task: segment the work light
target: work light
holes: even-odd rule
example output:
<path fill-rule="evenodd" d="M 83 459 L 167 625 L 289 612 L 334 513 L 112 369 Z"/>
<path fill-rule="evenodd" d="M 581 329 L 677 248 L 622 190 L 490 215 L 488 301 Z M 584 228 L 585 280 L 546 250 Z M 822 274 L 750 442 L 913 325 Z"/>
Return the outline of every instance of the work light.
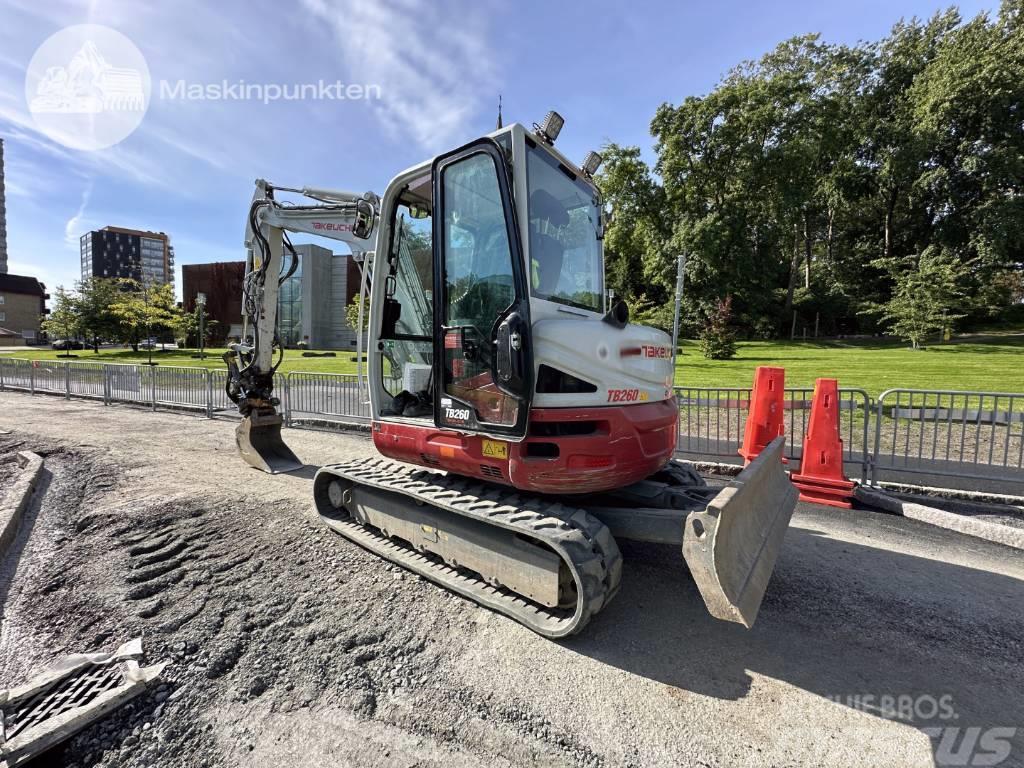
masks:
<path fill-rule="evenodd" d="M 590 151 L 586 155 L 581 168 L 588 177 L 592 177 L 597 171 L 603 160 L 602 156 L 598 152 Z"/>
<path fill-rule="evenodd" d="M 554 111 L 549 111 L 545 117 L 541 125 L 537 128 L 542 137 L 550 144 L 554 144 L 564 124 L 564 120 L 561 115 Z"/>

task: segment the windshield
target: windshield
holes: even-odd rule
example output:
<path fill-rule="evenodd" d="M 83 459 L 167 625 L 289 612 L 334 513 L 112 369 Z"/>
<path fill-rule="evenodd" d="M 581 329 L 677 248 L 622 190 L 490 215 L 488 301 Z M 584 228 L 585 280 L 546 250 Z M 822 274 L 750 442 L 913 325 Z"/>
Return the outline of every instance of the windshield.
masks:
<path fill-rule="evenodd" d="M 601 245 L 599 238 L 599 204 L 594 189 L 542 148 L 527 145 L 527 172 L 529 219 L 530 273 L 531 293 L 535 297 L 598 312 L 603 309 L 603 271 Z"/>

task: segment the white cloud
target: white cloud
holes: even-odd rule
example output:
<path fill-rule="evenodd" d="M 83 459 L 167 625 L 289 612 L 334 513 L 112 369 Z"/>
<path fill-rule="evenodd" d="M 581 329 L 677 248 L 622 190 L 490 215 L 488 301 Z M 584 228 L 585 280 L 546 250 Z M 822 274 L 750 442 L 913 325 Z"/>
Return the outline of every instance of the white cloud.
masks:
<path fill-rule="evenodd" d="M 85 212 L 92 194 L 93 189 L 93 185 L 90 180 L 83 190 L 80 204 L 78 210 L 72 217 L 68 219 L 65 225 L 65 243 L 77 253 L 80 247 L 80 237 L 87 228 L 84 226 Z"/>
<path fill-rule="evenodd" d="M 423 149 L 435 150 L 466 138 L 467 125 L 487 92 L 495 70 L 486 34 L 485 14 L 469 5 L 454 10 L 447 3 L 413 0 L 387 5 L 376 0 L 303 0 L 304 7 L 311 13 L 316 24 L 327 24 L 337 41 L 337 53 L 345 63 L 350 82 L 381 86 L 382 99 L 369 102 L 391 136 L 411 136 Z"/>

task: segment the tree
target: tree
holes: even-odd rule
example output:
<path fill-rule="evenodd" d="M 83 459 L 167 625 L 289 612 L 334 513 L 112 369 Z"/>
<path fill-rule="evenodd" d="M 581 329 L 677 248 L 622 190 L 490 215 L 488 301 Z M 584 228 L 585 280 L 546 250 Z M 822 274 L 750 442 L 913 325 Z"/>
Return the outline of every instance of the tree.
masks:
<path fill-rule="evenodd" d="M 613 213 L 606 229 L 604 241 L 607 283 L 621 297 L 636 298 L 645 293 L 660 301 L 666 298 L 673 281 L 656 281 L 661 268 L 659 255 L 669 234 L 663 214 L 665 206 L 664 190 L 654 179 L 649 168 L 640 156 L 640 147 L 624 147 L 612 143 L 602 147 L 603 169 L 596 179 L 605 203 Z"/>
<path fill-rule="evenodd" d="M 734 357 L 736 352 L 735 337 L 731 324 L 732 320 L 732 301 L 731 296 L 727 296 L 722 300 L 718 301 L 714 310 L 710 315 L 701 333 L 700 348 L 703 355 L 708 359 L 719 360 L 730 359 Z"/>
<path fill-rule="evenodd" d="M 118 298 L 111 305 L 110 310 L 120 320 L 121 340 L 125 343 L 130 344 L 134 352 L 138 351 L 139 344 L 145 334 L 170 331 L 181 311 L 175 306 L 173 287 L 169 284 L 147 285 L 134 280 L 123 279 L 118 281 L 121 288 Z"/>
<path fill-rule="evenodd" d="M 961 294 L 958 284 L 962 274 L 956 259 L 936 249 L 930 249 L 911 265 L 896 275 L 894 289 L 890 299 L 874 311 L 879 312 L 893 334 L 911 343 L 913 349 L 919 349 L 928 336 L 940 333 L 964 315 L 954 312 Z"/>
<path fill-rule="evenodd" d="M 178 311 L 170 322 L 170 326 L 175 339 L 180 347 L 186 347 L 194 340 L 198 347 L 200 319 L 200 313 L 202 311 L 204 344 L 208 344 L 216 335 L 216 330 L 219 324 L 217 320 L 210 318 L 209 313 L 199 303 L 192 312 Z"/>
<path fill-rule="evenodd" d="M 349 326 L 353 331 L 358 332 L 359 324 L 359 297 L 357 293 L 345 309 L 346 321 Z M 365 334 L 368 327 L 369 317 L 368 311 L 369 309 L 369 301 L 364 299 L 363 308 L 363 330 Z"/>
<path fill-rule="evenodd" d="M 76 338 L 81 330 L 81 318 L 75 302 L 75 296 L 61 286 L 57 288 L 50 314 L 42 321 L 42 327 L 51 338 L 58 338 L 66 340 Z M 70 345 L 65 345 L 65 356 L 70 356 Z"/>
<path fill-rule="evenodd" d="M 1024 131 L 1020 130 L 1020 106 L 1024 101 L 1024 11 L 1023 0 L 1004 0 L 997 18 L 982 14 L 966 22 L 955 9 L 898 23 L 882 40 L 849 46 L 829 44 L 810 34 L 786 40 L 757 60 L 739 63 L 709 92 L 659 107 L 651 122 L 656 163 L 650 168 L 637 147 L 605 146 L 606 165 L 598 184 L 615 212 L 605 238 L 608 283 L 631 303 L 669 300 L 677 253 L 688 253 L 685 316 L 690 324 L 715 311 L 719 297 L 731 294 L 735 327 L 758 336 L 789 330 L 795 313 L 805 325 L 820 317 L 823 333 L 873 331 L 879 314 L 865 311 L 886 304 L 897 292 L 896 278 L 923 254 L 937 248 L 958 273 L 959 309 L 968 323 L 1003 317 L 1012 305 L 1012 286 L 1024 270 L 1024 172 Z"/>
<path fill-rule="evenodd" d="M 73 300 L 81 322 L 82 331 L 88 341 L 92 343 L 94 353 L 98 353 L 100 340 L 105 339 L 115 339 L 123 336 L 120 319 L 111 307 L 121 297 L 117 280 L 92 277 L 77 283 L 77 294 Z"/>

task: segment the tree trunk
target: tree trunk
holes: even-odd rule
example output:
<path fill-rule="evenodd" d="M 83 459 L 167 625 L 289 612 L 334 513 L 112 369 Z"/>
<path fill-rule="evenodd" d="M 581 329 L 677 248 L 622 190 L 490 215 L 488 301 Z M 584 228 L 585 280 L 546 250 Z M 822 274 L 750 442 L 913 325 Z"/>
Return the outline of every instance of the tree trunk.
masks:
<path fill-rule="evenodd" d="M 810 224 L 810 216 L 805 211 L 804 220 L 805 259 L 804 264 L 804 288 L 810 288 L 811 266 L 813 239 L 811 235 Z"/>
<path fill-rule="evenodd" d="M 834 264 L 833 240 L 835 209 L 830 206 L 828 213 L 828 219 L 826 239 L 826 247 L 827 259 L 830 265 Z"/>
<path fill-rule="evenodd" d="M 891 258 L 893 249 L 893 227 L 894 211 L 896 203 L 896 190 L 891 190 L 889 196 L 886 211 L 884 225 L 884 258 Z"/>
<path fill-rule="evenodd" d="M 790 270 L 784 312 L 784 316 L 787 320 L 792 310 L 796 280 L 796 276 L 800 266 L 801 252 L 799 246 L 799 234 L 798 225 L 794 223 L 794 239 Z"/>

